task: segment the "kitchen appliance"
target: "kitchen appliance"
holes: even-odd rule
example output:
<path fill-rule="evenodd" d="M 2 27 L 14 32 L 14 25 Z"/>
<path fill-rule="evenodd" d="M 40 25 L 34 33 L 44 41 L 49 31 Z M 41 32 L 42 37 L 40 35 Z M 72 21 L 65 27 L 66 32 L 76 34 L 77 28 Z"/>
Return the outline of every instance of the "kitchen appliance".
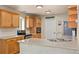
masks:
<path fill-rule="evenodd" d="M 41 27 L 37 27 L 36 29 L 36 33 L 41 33 Z"/>

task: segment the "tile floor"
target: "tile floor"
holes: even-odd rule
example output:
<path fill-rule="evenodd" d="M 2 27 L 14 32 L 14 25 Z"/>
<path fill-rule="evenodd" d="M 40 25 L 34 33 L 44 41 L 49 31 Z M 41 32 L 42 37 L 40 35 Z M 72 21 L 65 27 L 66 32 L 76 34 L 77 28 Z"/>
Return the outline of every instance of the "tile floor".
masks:
<path fill-rule="evenodd" d="M 76 40 L 68 41 L 55 41 L 57 42 L 53 41 L 50 41 L 46 39 L 25 39 L 25 41 L 24 42 L 20 42 L 20 54 L 78 54 L 79 52 L 79 41 L 75 39 Z"/>

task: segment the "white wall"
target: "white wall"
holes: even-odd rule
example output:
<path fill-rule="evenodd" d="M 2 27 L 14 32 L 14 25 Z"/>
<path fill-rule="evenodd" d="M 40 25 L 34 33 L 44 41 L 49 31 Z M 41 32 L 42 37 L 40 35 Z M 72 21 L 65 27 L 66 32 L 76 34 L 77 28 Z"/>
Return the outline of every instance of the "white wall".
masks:
<path fill-rule="evenodd" d="M 64 29 L 63 25 L 63 21 L 67 20 L 67 14 L 61 14 L 57 15 L 53 15 L 55 16 L 55 21 L 56 19 L 58 23 L 58 21 L 62 22 L 62 23 L 61 27 L 56 27 L 58 28 L 57 31 L 64 33 L 63 29 Z M 45 17 L 46 16 L 42 17 L 42 38 L 46 38 L 45 35 L 46 35 L 45 28 Z M 52 25 L 48 27 L 53 27 L 51 26 L 55 24 L 50 24 Z"/>

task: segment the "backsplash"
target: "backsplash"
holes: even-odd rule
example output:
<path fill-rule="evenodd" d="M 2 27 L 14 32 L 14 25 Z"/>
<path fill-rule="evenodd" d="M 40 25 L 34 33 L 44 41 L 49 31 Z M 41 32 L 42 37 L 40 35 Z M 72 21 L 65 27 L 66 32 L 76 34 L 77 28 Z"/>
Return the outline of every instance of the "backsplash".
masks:
<path fill-rule="evenodd" d="M 5 29 L 0 29 L 0 37 L 5 36 L 17 35 L 17 28 L 9 28 Z"/>

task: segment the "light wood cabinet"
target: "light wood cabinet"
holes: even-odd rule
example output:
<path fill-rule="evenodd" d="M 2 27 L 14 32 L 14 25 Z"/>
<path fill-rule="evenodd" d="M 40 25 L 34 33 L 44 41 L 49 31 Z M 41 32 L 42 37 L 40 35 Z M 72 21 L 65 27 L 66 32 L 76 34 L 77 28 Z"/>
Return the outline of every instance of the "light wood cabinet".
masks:
<path fill-rule="evenodd" d="M 71 28 L 76 28 L 77 26 L 76 19 L 77 21 L 77 6 L 75 5 L 73 5 L 69 7 L 68 10 L 68 27 Z"/>
<path fill-rule="evenodd" d="M 8 28 L 19 27 L 19 15 L 5 10 L 0 10 L 0 28 Z"/>
<path fill-rule="evenodd" d="M 35 24 L 36 28 L 36 32 L 38 27 L 41 28 L 41 19 L 38 17 L 36 17 L 36 26 Z M 36 38 L 41 38 L 41 33 L 36 33 Z"/>
<path fill-rule="evenodd" d="M 20 47 L 18 42 L 17 41 L 25 39 L 24 38 L 24 36 L 18 36 L 16 37 L 10 37 L 6 38 L 8 37 L 2 38 L 0 38 L 0 54 L 15 54 L 20 53 Z"/>
<path fill-rule="evenodd" d="M 73 14 L 74 15 L 69 15 L 68 20 L 69 21 L 76 21 L 77 19 L 77 15 Z"/>
<path fill-rule="evenodd" d="M 77 23 L 73 21 L 69 22 L 68 23 L 68 27 L 71 28 L 76 28 L 77 27 Z"/>
<path fill-rule="evenodd" d="M 34 17 L 31 16 L 29 22 L 29 26 L 31 29 L 34 25 Z"/>
<path fill-rule="evenodd" d="M 0 48 L 0 54 L 15 54 L 20 52 L 20 48 L 19 50 L 20 46 L 19 48 L 19 43 L 12 39 L 8 39 L 4 40 L 5 39 L 1 40 L 0 41 L 1 42 L 3 43 L 0 45 L 1 50 Z"/>
<path fill-rule="evenodd" d="M 41 28 L 41 21 L 40 17 L 36 16 L 26 16 L 26 28 L 28 28 L 30 32 L 31 35 L 32 33 L 32 38 L 41 38 L 41 33 L 37 33 L 37 29 L 38 27 Z"/>
<path fill-rule="evenodd" d="M 12 26 L 15 27 L 19 27 L 19 15 L 15 14 L 12 14 Z"/>
<path fill-rule="evenodd" d="M 41 19 L 38 17 L 36 17 L 36 27 L 41 27 Z"/>
<path fill-rule="evenodd" d="M 34 25 L 34 17 L 30 16 L 26 16 L 26 28 L 32 28 Z"/>
<path fill-rule="evenodd" d="M 68 12 L 69 14 L 70 15 L 77 14 L 77 6 L 73 6 L 75 7 L 70 7 Z"/>
<path fill-rule="evenodd" d="M 0 27 L 11 27 L 11 13 L 5 11 L 1 11 L 0 14 Z"/>
<path fill-rule="evenodd" d="M 75 7 L 70 7 L 68 11 L 68 16 L 69 14 L 68 18 L 68 21 L 73 21 L 77 20 L 77 6 L 73 6 Z"/>
<path fill-rule="evenodd" d="M 10 40 L 9 38 L 6 42 L 7 46 L 6 49 L 7 47 L 7 54 L 15 54 L 20 52 L 20 50 L 19 43 L 17 42 L 13 39 Z"/>

